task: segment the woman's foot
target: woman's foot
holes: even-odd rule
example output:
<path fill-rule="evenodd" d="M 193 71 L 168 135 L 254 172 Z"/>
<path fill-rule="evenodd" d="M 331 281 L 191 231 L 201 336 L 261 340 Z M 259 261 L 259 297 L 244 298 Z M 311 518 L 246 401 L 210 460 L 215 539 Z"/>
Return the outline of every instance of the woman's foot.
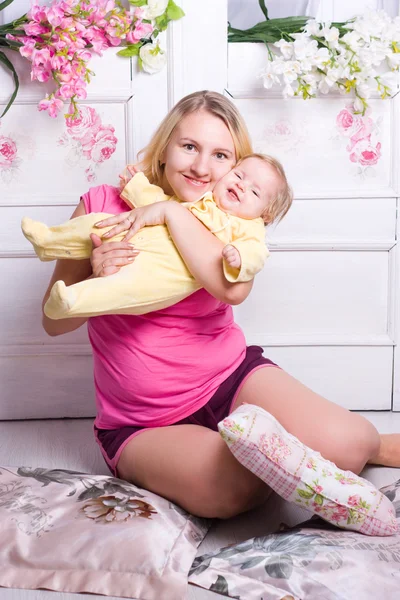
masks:
<path fill-rule="evenodd" d="M 393 434 L 381 434 L 381 443 L 379 452 L 377 456 L 369 460 L 367 464 L 372 464 L 381 465 L 385 466 L 390 467 L 400 468 L 400 433 L 395 433 Z"/>

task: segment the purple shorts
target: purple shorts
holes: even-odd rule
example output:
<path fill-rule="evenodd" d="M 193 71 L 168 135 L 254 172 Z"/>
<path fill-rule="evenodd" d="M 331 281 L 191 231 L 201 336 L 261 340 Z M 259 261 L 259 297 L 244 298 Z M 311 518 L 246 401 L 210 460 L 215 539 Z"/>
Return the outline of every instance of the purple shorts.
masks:
<path fill-rule="evenodd" d="M 203 426 L 218 432 L 218 423 L 229 415 L 232 407 L 243 385 L 251 373 L 260 368 L 268 366 L 278 367 L 275 363 L 262 356 L 263 350 L 260 346 L 248 346 L 246 352 L 245 358 L 239 366 L 219 387 L 207 404 L 191 415 L 182 419 L 170 425 L 191 424 Z M 156 427 L 126 426 L 111 430 L 98 429 L 94 426 L 96 440 L 100 447 L 104 459 L 114 476 L 118 476 L 116 469 L 122 450 L 131 439 L 142 432 Z"/>

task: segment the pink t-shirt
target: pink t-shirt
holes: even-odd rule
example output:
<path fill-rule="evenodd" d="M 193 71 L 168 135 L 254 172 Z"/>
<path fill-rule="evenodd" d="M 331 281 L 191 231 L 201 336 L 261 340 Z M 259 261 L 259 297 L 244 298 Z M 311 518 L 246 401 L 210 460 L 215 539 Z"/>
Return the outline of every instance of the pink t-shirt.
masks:
<path fill-rule="evenodd" d="M 246 349 L 245 339 L 242 331 L 234 322 L 231 306 L 217 300 L 206 291 L 202 289 L 177 304 L 166 309 L 140 316 L 132 315 L 112 315 L 98 316 L 88 319 L 88 331 L 94 357 L 94 373 L 97 407 L 96 427 L 103 429 L 113 429 L 128 425 L 135 426 L 161 426 L 173 423 L 195 412 L 207 403 L 222 382 L 237 368 L 244 358 Z M 127 206 L 120 197 L 118 188 L 102 185 L 91 189 L 82 198 L 87 212 L 104 212 L 116 214 L 127 210 Z"/>

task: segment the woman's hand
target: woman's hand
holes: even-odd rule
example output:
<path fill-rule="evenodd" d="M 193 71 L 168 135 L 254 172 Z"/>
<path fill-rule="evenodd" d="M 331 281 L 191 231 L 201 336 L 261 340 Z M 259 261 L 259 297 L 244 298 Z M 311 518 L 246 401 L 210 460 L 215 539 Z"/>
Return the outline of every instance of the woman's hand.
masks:
<path fill-rule="evenodd" d="M 121 192 L 130 180 L 136 173 L 140 172 L 140 169 L 135 165 L 127 165 L 119 176 L 120 179 L 119 188 Z"/>
<path fill-rule="evenodd" d="M 119 214 L 108 218 L 100 222 L 96 223 L 96 227 L 102 228 L 103 227 L 117 225 L 111 230 L 102 236 L 102 238 L 110 238 L 122 232 L 127 231 L 127 233 L 121 242 L 126 242 L 130 239 L 141 229 L 147 226 L 162 225 L 166 223 L 167 214 L 172 206 L 175 202 L 170 200 L 168 201 L 163 201 L 136 208 L 131 211 Z"/>
<path fill-rule="evenodd" d="M 93 246 L 93 250 L 90 259 L 93 275 L 93 277 L 104 277 L 118 272 L 122 266 L 129 264 L 137 257 L 139 251 L 135 249 L 133 245 L 125 242 L 117 242 L 103 243 L 99 236 L 91 234 L 91 238 Z"/>

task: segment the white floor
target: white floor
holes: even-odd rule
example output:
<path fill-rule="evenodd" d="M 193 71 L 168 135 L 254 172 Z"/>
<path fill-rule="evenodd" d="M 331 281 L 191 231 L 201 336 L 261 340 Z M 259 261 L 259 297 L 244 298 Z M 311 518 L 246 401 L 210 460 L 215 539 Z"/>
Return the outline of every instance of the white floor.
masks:
<path fill-rule="evenodd" d="M 80 419 L 77 420 L 0 421 L 0 465 L 17 466 L 39 466 L 49 468 L 66 468 L 102 474 L 109 474 L 92 436 L 92 419 Z M 294 525 L 308 518 L 310 514 L 273 495 L 263 507 L 227 521 L 216 522 L 198 549 L 199 555 L 254 536 L 265 535 L 275 530 L 280 523 Z M 102 600 L 105 596 L 51 592 L 39 590 L 2 589 L 0 591 L 0 600 Z M 361 413 L 373 423 L 381 433 L 400 432 L 400 413 L 382 412 L 367 412 Z M 380 467 L 368 467 L 362 475 L 379 487 L 392 483 L 400 478 L 400 469 L 392 469 Z M 187 600 L 215 600 L 224 596 L 189 585 Z"/>

